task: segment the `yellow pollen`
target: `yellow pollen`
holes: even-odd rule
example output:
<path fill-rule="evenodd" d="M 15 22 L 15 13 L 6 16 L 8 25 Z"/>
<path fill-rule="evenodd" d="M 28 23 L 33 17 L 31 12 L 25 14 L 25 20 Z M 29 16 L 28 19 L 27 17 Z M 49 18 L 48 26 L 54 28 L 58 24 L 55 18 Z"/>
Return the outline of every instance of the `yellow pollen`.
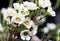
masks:
<path fill-rule="evenodd" d="M 23 22 L 27 25 L 29 24 L 29 21 L 27 21 Z"/>
<path fill-rule="evenodd" d="M 28 32 L 26 32 L 22 33 L 26 36 L 28 35 Z"/>
<path fill-rule="evenodd" d="M 21 18 L 17 17 L 16 20 L 16 21 L 20 22 L 18 21 L 21 21 Z"/>
<path fill-rule="evenodd" d="M 22 10 L 21 13 L 24 14 L 26 13 Z"/>

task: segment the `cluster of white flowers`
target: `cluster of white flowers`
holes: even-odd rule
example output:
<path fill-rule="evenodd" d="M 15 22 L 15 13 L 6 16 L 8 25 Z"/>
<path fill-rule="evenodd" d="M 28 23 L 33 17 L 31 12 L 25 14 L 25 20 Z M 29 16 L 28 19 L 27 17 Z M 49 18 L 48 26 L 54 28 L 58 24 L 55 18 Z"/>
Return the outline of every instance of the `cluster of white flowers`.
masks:
<path fill-rule="evenodd" d="M 48 33 L 50 29 L 51 30 L 54 30 L 56 28 L 56 24 L 52 23 L 47 23 L 46 27 L 44 27 L 44 33 Z"/>
<path fill-rule="evenodd" d="M 21 39 L 26 40 L 30 40 L 32 38 L 30 37 L 36 35 L 37 31 L 37 29 L 38 27 L 33 23 L 29 29 L 28 27 L 28 30 L 21 31 L 20 36 L 21 34 Z M 27 22 L 27 25 L 25 23 L 26 26 L 29 25 Z"/>
<path fill-rule="evenodd" d="M 49 7 L 48 8 L 48 10 L 47 10 L 51 16 L 56 16 L 56 15 L 51 6 L 51 4 L 50 0 L 39 0 L 39 6 L 43 8 Z"/>
<path fill-rule="evenodd" d="M 7 24 L 12 24 L 14 27 L 18 27 L 19 26 L 20 28 L 23 28 L 23 27 L 20 27 L 21 25 L 24 25 L 26 29 L 22 30 L 22 31 L 20 31 L 21 38 L 22 40 L 30 40 L 31 39 L 31 36 L 33 36 L 36 35 L 37 32 L 38 25 L 35 24 L 35 21 L 33 19 L 31 19 L 31 17 L 29 17 L 30 16 L 30 11 L 34 11 L 35 10 L 35 11 L 38 10 L 38 7 L 40 11 L 40 8 L 37 5 L 36 3 L 33 3 L 33 2 L 28 2 L 28 1 L 26 1 L 20 4 L 19 3 L 13 3 L 13 8 L 12 7 L 9 7 L 6 9 L 6 8 L 4 8 L 1 11 L 3 15 L 5 21 L 7 21 Z M 52 10 L 52 8 L 50 8 L 51 7 L 51 4 L 49 0 L 39 0 L 39 6 L 41 6 L 42 8 L 48 7 L 48 10 L 47 10 L 52 16 L 55 16 L 55 12 Z M 50 30 L 52 26 L 54 30 L 55 26 L 54 24 L 51 25 L 51 24 L 49 24 L 47 26 Z M 36 20 L 39 21 L 39 20 L 42 16 L 39 14 L 40 16 L 35 17 L 37 18 Z M 41 22 L 45 22 L 45 18 L 42 19 Z M 15 23 L 18 24 L 17 26 L 12 23 Z M 45 28 L 46 31 L 46 28 Z M 38 19 L 38 18 L 40 18 Z M 50 9 L 51 9 L 51 10 Z M 40 12 L 39 12 L 40 13 Z M 1 29 L 2 29 L 2 28 Z"/>
<path fill-rule="evenodd" d="M 39 0 L 39 6 L 43 7 L 41 8 L 50 7 L 51 5 L 51 4 L 50 0 Z"/>
<path fill-rule="evenodd" d="M 28 29 L 21 31 L 20 36 L 21 34 L 21 39 L 24 40 L 30 40 L 31 38 L 31 36 L 35 35 L 37 32 L 37 28 L 38 28 L 36 24 L 35 26 L 35 22 L 34 24 L 33 19 L 32 21 L 30 17 L 28 17 L 29 13 L 30 15 L 29 10 L 36 10 L 37 9 L 37 5 L 35 3 L 26 1 L 27 2 L 20 3 L 22 4 L 17 3 L 13 3 L 13 7 L 15 8 L 8 7 L 7 9 L 5 8 L 4 7 L 1 11 L 4 17 L 4 18 L 7 22 L 7 24 L 11 24 L 16 23 L 20 25 L 22 24 Z M 15 25 L 12 26 L 17 27 Z M 1 29 L 2 31 L 2 28 Z"/>
<path fill-rule="evenodd" d="M 26 7 L 30 10 L 34 10 L 38 8 L 36 4 L 35 3 L 26 1 L 27 2 L 23 2 Z"/>

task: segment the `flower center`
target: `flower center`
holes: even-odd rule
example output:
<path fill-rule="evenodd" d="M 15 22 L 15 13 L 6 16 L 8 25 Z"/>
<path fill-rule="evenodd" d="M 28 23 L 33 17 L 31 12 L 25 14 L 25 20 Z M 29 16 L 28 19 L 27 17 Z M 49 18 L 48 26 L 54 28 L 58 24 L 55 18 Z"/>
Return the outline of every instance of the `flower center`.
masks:
<path fill-rule="evenodd" d="M 21 18 L 17 17 L 16 20 L 16 21 L 20 22 L 18 21 L 21 21 Z"/>
<path fill-rule="evenodd" d="M 24 15 L 25 13 L 22 9 L 21 13 Z"/>
<path fill-rule="evenodd" d="M 14 23 L 14 25 L 18 25 L 18 23 Z"/>
<path fill-rule="evenodd" d="M 26 32 L 22 33 L 26 36 L 28 35 L 28 32 Z"/>
<path fill-rule="evenodd" d="M 32 27 L 28 30 L 31 31 L 33 30 L 33 27 Z"/>
<path fill-rule="evenodd" d="M 27 21 L 23 22 L 27 25 L 29 24 L 29 21 Z"/>

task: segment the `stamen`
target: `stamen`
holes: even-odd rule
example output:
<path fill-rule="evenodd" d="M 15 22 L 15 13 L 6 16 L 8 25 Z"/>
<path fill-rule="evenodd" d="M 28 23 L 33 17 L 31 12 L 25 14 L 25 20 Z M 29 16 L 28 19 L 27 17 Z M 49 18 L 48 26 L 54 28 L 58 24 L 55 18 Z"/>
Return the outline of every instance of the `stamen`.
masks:
<path fill-rule="evenodd" d="M 27 21 L 23 22 L 27 25 L 29 24 L 29 21 Z"/>
<path fill-rule="evenodd" d="M 28 35 L 28 32 L 26 32 L 22 33 L 26 36 Z"/>
<path fill-rule="evenodd" d="M 21 21 L 21 18 L 17 17 L 16 20 L 16 21 L 20 22 L 18 21 Z"/>

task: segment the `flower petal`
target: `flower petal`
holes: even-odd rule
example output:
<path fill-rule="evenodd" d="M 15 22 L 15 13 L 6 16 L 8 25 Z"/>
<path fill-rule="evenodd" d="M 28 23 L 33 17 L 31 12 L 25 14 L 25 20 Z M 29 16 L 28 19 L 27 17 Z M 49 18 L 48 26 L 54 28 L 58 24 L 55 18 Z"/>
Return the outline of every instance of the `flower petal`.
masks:
<path fill-rule="evenodd" d="M 20 39 L 25 40 L 25 37 L 23 36 L 20 37 L 22 38 Z"/>
<path fill-rule="evenodd" d="M 30 40 L 30 37 L 28 36 L 27 35 L 26 40 Z"/>

